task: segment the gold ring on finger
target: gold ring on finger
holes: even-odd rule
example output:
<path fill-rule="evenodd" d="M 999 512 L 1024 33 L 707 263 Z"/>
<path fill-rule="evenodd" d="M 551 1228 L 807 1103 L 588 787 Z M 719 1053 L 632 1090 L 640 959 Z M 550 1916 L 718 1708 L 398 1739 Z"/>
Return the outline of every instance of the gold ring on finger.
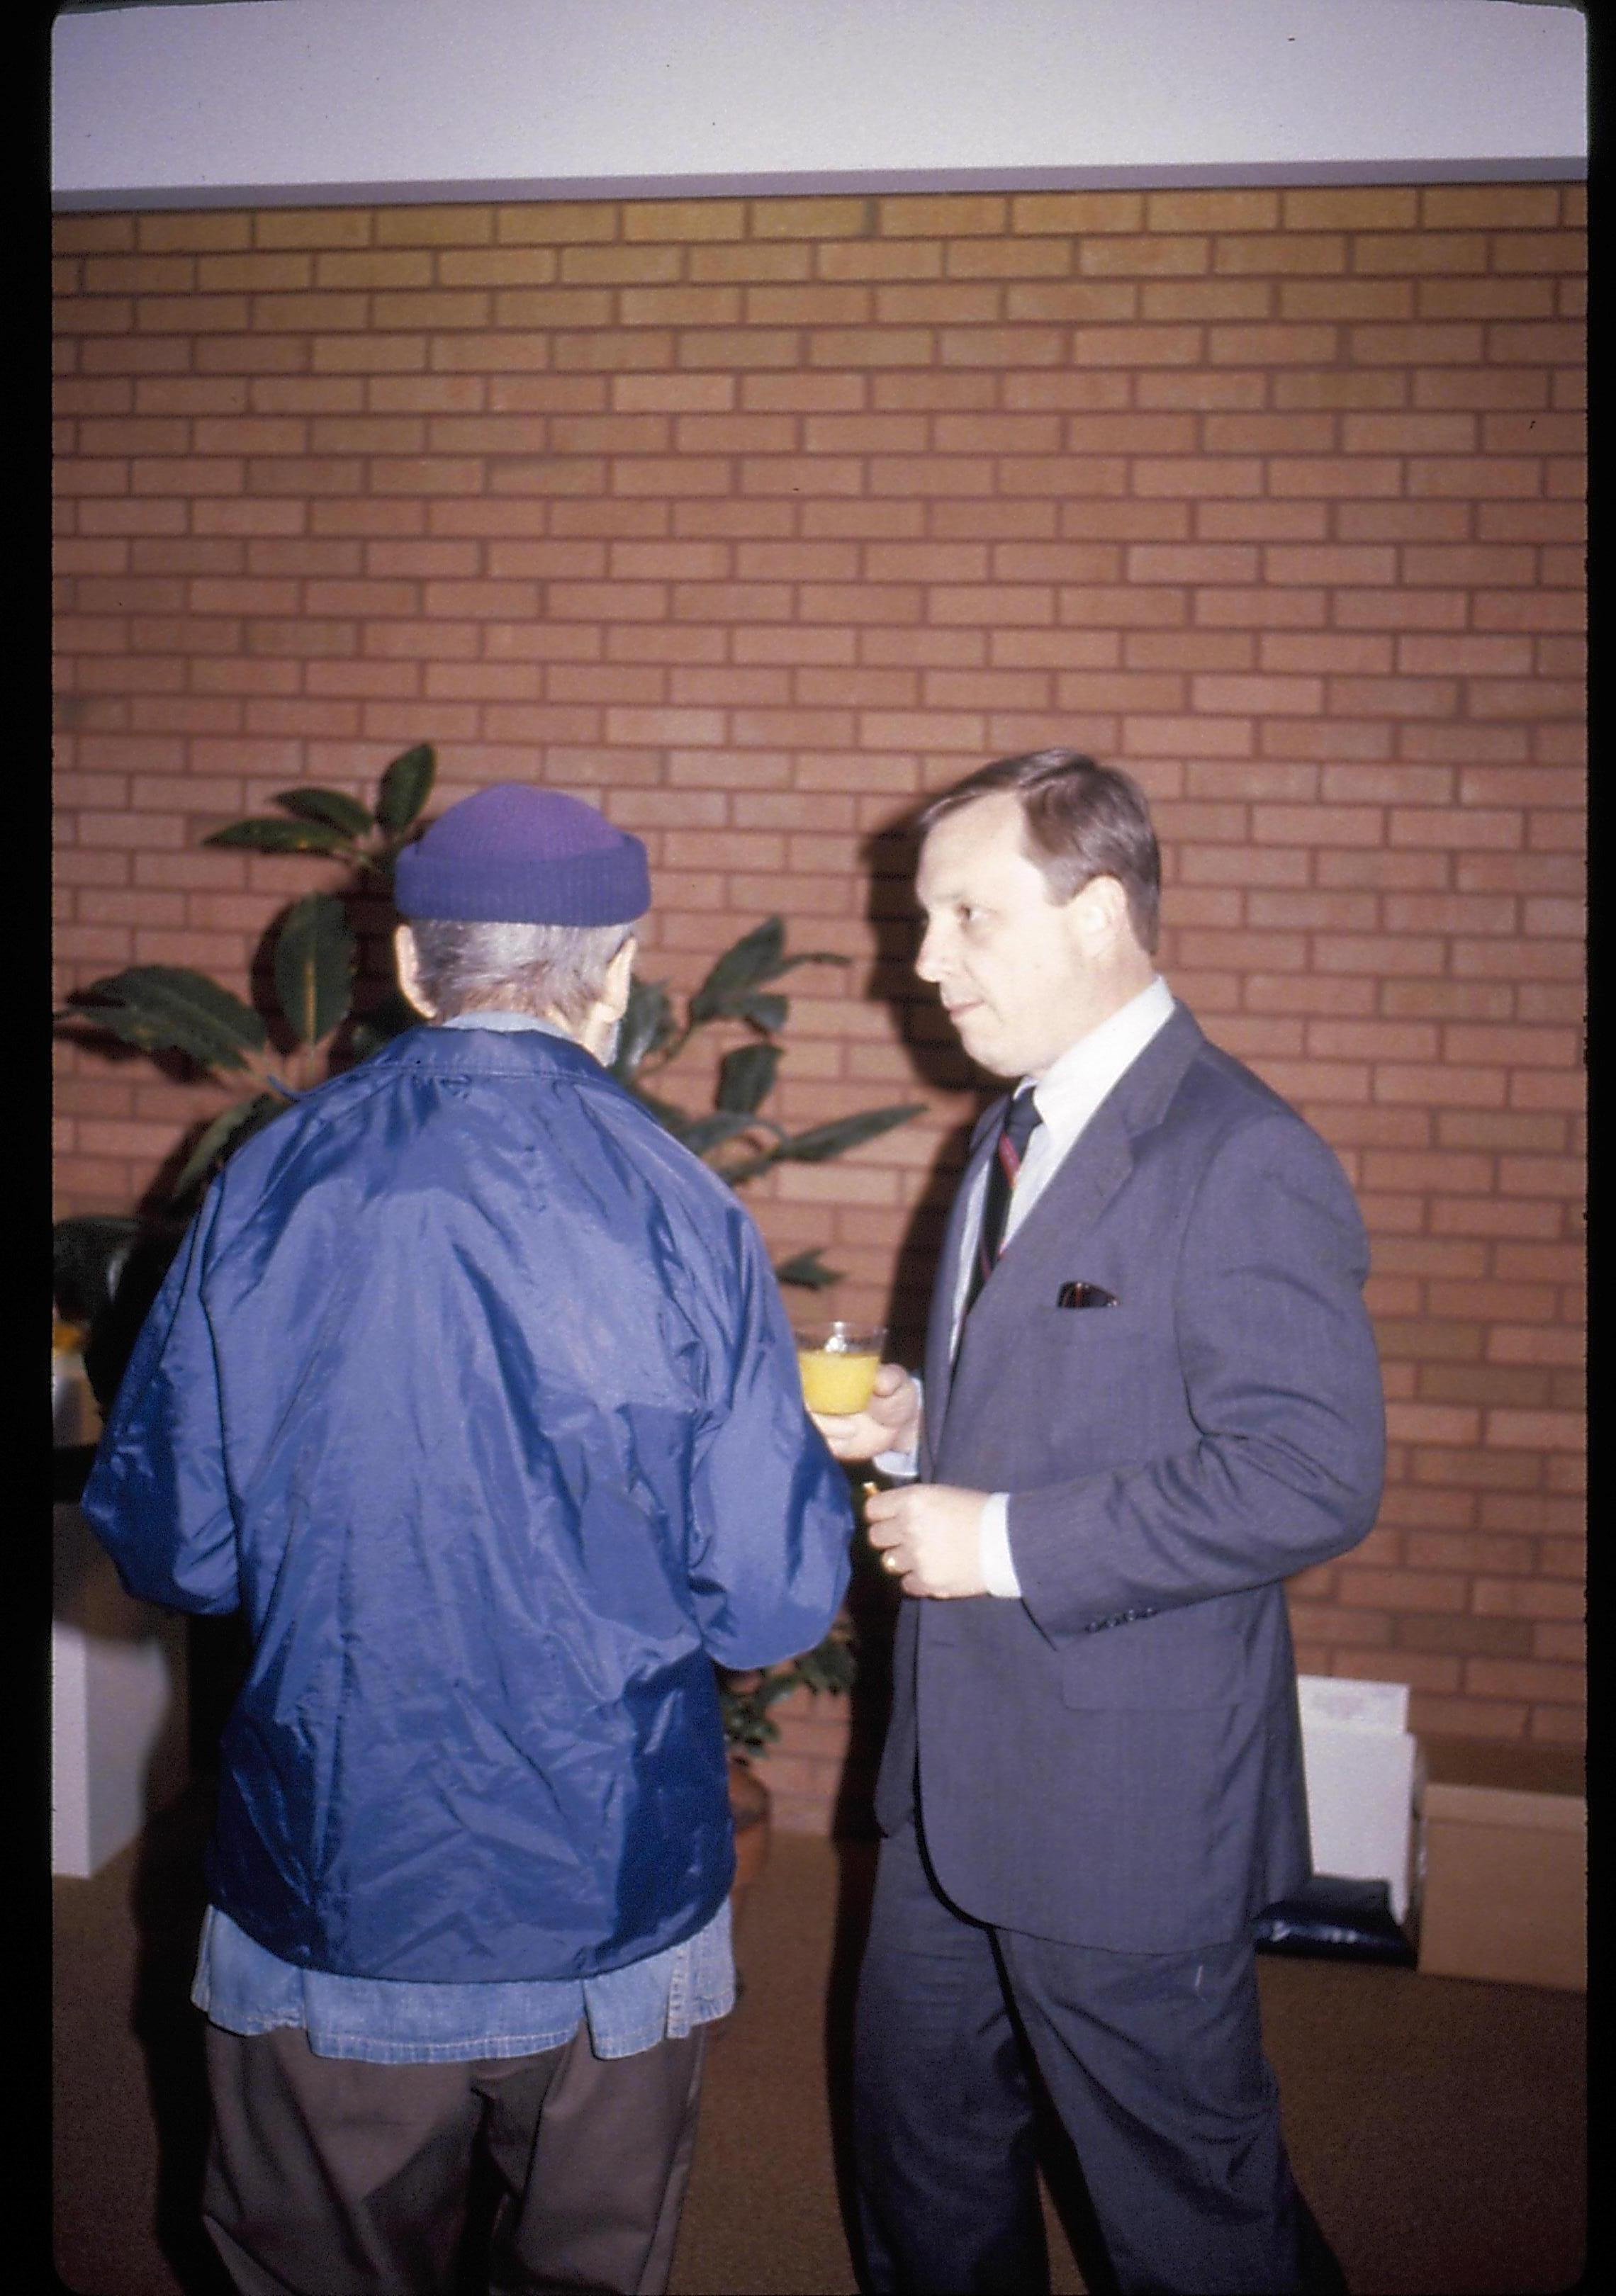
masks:
<path fill-rule="evenodd" d="M 902 1559 L 895 1549 L 889 1549 L 883 1554 L 882 1564 L 885 1570 L 893 1575 L 901 1575 L 904 1569 Z"/>

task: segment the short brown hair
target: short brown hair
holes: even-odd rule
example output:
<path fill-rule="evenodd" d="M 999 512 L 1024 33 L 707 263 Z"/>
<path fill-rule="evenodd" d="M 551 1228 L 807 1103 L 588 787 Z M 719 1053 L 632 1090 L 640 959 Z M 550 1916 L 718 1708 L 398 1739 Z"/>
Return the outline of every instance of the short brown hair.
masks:
<path fill-rule="evenodd" d="M 923 836 L 944 818 L 981 798 L 1002 792 L 1013 793 L 1021 802 L 1028 855 L 1045 876 L 1053 900 L 1062 905 L 1095 877 L 1114 877 L 1125 891 L 1131 926 L 1142 949 L 1153 954 L 1160 937 L 1161 856 L 1144 794 L 1128 774 L 1075 751 L 1055 748 L 1000 759 L 981 767 L 932 800 L 920 816 L 918 826 Z"/>

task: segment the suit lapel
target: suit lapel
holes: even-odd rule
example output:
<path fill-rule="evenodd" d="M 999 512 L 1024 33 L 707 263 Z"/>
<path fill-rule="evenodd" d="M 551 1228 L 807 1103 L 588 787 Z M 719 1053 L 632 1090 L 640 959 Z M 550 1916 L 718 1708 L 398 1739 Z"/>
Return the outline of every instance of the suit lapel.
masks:
<path fill-rule="evenodd" d="M 1171 1017 L 1119 1081 L 1074 1143 L 981 1289 L 972 1312 L 979 1329 L 1001 1324 L 1012 1335 L 1018 1317 L 1048 1289 L 1050 1266 L 1064 1260 L 1131 1175 L 1136 1140 L 1158 1123 L 1205 1039 L 1187 1008 L 1177 1004 Z M 982 1121 L 951 1216 L 931 1321 L 928 1349 L 928 1415 L 936 1428 L 929 1447 L 933 1459 L 939 1447 L 953 1383 L 949 1351 L 951 1310 L 969 1182 L 986 1160 L 1004 1104 L 1001 1100 Z M 940 1404 L 933 1417 L 930 1399 L 935 1392 Z"/>

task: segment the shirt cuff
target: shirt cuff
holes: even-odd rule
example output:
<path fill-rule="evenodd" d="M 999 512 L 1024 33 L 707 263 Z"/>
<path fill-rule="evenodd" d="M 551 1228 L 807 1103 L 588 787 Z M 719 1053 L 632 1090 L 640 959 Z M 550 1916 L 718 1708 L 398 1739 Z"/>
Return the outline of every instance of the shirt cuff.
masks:
<path fill-rule="evenodd" d="M 979 1533 L 979 1557 L 982 1578 L 989 1595 L 1005 1598 L 1019 1598 L 1021 1591 L 1011 1554 L 1008 1526 L 1008 1494 L 997 1492 L 988 1497 L 982 1508 Z"/>

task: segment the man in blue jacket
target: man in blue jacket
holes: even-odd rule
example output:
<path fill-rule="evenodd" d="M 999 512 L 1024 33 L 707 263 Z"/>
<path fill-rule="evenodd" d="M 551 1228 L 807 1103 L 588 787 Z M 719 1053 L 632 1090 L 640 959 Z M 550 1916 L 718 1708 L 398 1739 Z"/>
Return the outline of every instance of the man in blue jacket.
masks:
<path fill-rule="evenodd" d="M 198 1979 L 215 2120 L 203 2203 L 211 2237 L 248 2296 L 448 2291 L 455 2284 L 478 2147 L 496 2179 L 490 2286 L 664 2290 L 693 2142 L 705 2027 L 734 2001 L 727 1906 L 734 1849 L 713 1662 L 747 1669 L 799 1652 L 823 1636 L 844 1592 L 850 1520 L 845 1480 L 804 1414 L 791 1333 L 759 1236 L 734 1197 L 607 1073 L 650 889 L 644 846 L 559 792 L 505 784 L 454 805 L 398 861 L 400 980 L 431 1022 L 313 1093 L 240 1150 L 211 1189 L 141 1334 L 83 1502 L 132 1593 L 193 1611 L 245 1611 L 254 1657 L 226 1731 Z"/>

